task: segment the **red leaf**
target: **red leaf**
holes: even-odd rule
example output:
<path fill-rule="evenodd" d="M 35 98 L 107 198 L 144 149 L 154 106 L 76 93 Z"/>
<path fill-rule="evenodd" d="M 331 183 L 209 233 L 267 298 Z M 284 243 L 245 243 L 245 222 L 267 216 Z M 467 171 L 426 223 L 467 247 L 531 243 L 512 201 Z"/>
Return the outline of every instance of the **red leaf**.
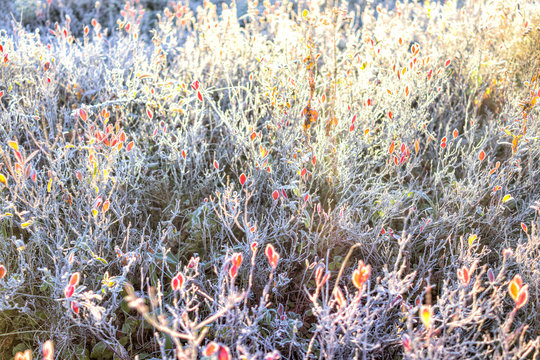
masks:
<path fill-rule="evenodd" d="M 350 126 L 350 132 L 354 131 L 355 126 L 356 125 L 352 124 Z"/>
<path fill-rule="evenodd" d="M 219 165 L 216 159 L 214 162 L 214 166 L 218 171 L 219 169 Z"/>
<path fill-rule="evenodd" d="M 445 63 L 445 67 L 448 67 L 450 65 L 451 61 L 449 58 Z"/>
<path fill-rule="evenodd" d="M 93 208 L 97 208 L 101 205 L 102 201 L 102 197 L 100 196 L 98 196 L 95 200 L 93 206 Z"/>
<path fill-rule="evenodd" d="M 217 360 L 232 360 L 231 355 L 228 347 L 220 345 L 218 351 L 217 356 Z"/>
<path fill-rule="evenodd" d="M 71 304 L 71 307 L 75 314 L 79 314 L 79 306 L 77 302 L 73 301 Z"/>
<path fill-rule="evenodd" d="M 202 103 L 203 99 L 202 95 L 200 91 L 198 91 L 197 94 L 197 96 L 200 102 L 201 101 Z"/>
<path fill-rule="evenodd" d="M 80 108 L 82 109 L 79 109 L 79 115 L 83 121 L 87 121 L 87 113 L 84 109 Z"/>
<path fill-rule="evenodd" d="M 126 149 L 128 152 L 131 151 L 134 145 L 134 142 L 132 141 L 130 142 L 129 142 L 126 148 Z"/>
<path fill-rule="evenodd" d="M 272 194 L 273 199 L 277 201 L 279 197 L 279 193 L 278 190 L 274 190 L 274 192 Z"/>
<path fill-rule="evenodd" d="M 73 285 L 69 285 L 65 288 L 64 293 L 64 294 L 66 298 L 69 298 L 73 295 L 75 287 Z"/>
<path fill-rule="evenodd" d="M 182 150 L 182 156 L 185 161 L 186 158 L 186 151 L 184 150 Z"/>
<path fill-rule="evenodd" d="M 4 277 L 7 271 L 6 270 L 5 266 L 2 264 L 0 264 L 0 280 Z"/>
<path fill-rule="evenodd" d="M 525 223 L 521 222 L 521 227 L 526 234 L 528 231 L 528 229 Z"/>
<path fill-rule="evenodd" d="M 174 292 L 182 289 L 184 285 L 185 281 L 185 276 L 180 272 L 172 279 L 171 284 L 171 286 Z"/>
<path fill-rule="evenodd" d="M 403 334 L 402 341 L 403 347 L 405 351 L 411 351 L 411 342 L 409 336 L 405 334 L 404 336 Z"/>
<path fill-rule="evenodd" d="M 480 161 L 483 161 L 486 155 L 483 149 L 479 154 L 478 157 Z"/>
<path fill-rule="evenodd" d="M 389 111 L 388 116 L 391 120 L 393 117 L 393 115 L 391 111 Z"/>
<path fill-rule="evenodd" d="M 313 156 L 312 161 L 313 165 L 317 164 L 316 163 L 316 156 Z"/>
<path fill-rule="evenodd" d="M 153 114 L 151 110 L 148 108 L 147 107 L 146 111 L 149 118 L 151 119 L 153 118 Z"/>
<path fill-rule="evenodd" d="M 487 272 L 488 280 L 492 283 L 494 282 L 495 278 L 493 271 L 490 267 Z"/>
<path fill-rule="evenodd" d="M 245 181 L 246 183 L 246 179 L 247 179 L 245 174 L 243 172 L 240 176 L 240 181 L 241 185 L 244 185 Z"/>
<path fill-rule="evenodd" d="M 459 133 L 457 129 L 454 129 L 453 134 L 453 138 L 456 139 L 458 137 Z"/>

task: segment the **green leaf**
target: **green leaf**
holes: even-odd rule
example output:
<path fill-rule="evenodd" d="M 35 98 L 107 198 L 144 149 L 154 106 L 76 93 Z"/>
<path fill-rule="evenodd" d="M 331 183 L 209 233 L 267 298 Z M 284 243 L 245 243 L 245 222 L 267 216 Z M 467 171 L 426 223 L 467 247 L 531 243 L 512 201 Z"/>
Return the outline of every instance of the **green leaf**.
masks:
<path fill-rule="evenodd" d="M 93 348 L 90 357 L 93 359 L 112 359 L 113 357 L 113 353 L 103 341 L 99 341 Z"/>

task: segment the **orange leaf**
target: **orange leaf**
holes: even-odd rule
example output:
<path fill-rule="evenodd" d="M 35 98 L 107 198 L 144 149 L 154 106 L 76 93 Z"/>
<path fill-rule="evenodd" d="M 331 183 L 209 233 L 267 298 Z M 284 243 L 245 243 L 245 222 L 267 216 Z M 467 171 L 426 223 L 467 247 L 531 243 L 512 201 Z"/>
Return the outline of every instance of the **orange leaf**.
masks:
<path fill-rule="evenodd" d="M 76 272 L 72 274 L 69 281 L 69 285 L 72 286 L 77 286 L 79 282 L 80 278 L 80 276 L 79 272 Z"/>
<path fill-rule="evenodd" d="M 345 307 L 346 303 L 346 301 L 342 291 L 341 291 L 339 287 L 336 287 L 333 293 L 334 297 L 335 298 L 339 308 L 341 308 Z"/>
<path fill-rule="evenodd" d="M 104 213 L 107 212 L 110 206 L 110 201 L 107 199 L 103 204 L 102 208 L 102 212 Z"/>
<path fill-rule="evenodd" d="M 509 284 L 508 288 L 509 294 L 515 302 L 517 300 L 520 289 L 520 287 L 517 281 L 515 276 L 514 278 Z"/>
<path fill-rule="evenodd" d="M 213 355 L 218 351 L 219 347 L 219 345 L 215 342 L 212 341 L 207 345 L 203 351 L 203 356 L 209 357 Z"/>

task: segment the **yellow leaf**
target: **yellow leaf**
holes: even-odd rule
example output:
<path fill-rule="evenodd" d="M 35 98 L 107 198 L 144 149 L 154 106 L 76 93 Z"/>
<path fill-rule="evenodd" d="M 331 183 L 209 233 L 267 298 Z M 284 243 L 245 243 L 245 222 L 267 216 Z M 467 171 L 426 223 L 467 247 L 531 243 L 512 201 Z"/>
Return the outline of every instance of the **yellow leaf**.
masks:
<path fill-rule="evenodd" d="M 427 306 L 422 306 L 420 310 L 420 315 L 422 323 L 424 324 L 426 328 L 429 328 L 431 326 L 432 320 L 432 312 L 431 307 Z"/>
<path fill-rule="evenodd" d="M 512 199 L 511 195 L 509 194 L 508 194 L 504 196 L 502 200 L 503 203 L 507 203 L 506 202 Z"/>
<path fill-rule="evenodd" d="M 30 221 L 28 221 L 21 224 L 22 229 L 23 228 L 25 228 L 31 225 L 33 223 Z"/>
<path fill-rule="evenodd" d="M 92 209 L 92 212 L 94 217 L 97 216 L 98 212 L 98 210 L 96 209 Z"/>
<path fill-rule="evenodd" d="M 13 150 L 18 151 L 18 145 L 16 141 L 7 141 L 8 146 L 13 149 Z"/>
<path fill-rule="evenodd" d="M 305 9 L 302 14 L 303 17 L 306 18 L 308 14 L 308 10 L 306 9 Z"/>
<path fill-rule="evenodd" d="M 472 234 L 471 236 L 470 234 L 468 241 L 470 246 L 471 246 L 473 242 L 477 239 L 477 235 L 476 234 Z"/>
<path fill-rule="evenodd" d="M 507 129 L 504 129 L 504 130 L 507 135 L 515 137 L 515 135 Z"/>
<path fill-rule="evenodd" d="M 47 188 L 47 192 L 50 193 L 52 185 L 52 181 L 53 181 L 51 177 L 48 182 Z"/>
<path fill-rule="evenodd" d="M 0 174 L 0 182 L 4 184 L 7 187 L 8 186 L 6 177 L 2 174 Z"/>

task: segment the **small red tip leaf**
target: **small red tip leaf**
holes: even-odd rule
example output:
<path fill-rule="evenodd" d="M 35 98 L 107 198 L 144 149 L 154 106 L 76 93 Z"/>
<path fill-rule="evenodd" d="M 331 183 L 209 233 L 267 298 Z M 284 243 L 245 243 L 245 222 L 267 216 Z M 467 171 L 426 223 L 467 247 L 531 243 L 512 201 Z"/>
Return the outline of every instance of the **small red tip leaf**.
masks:
<path fill-rule="evenodd" d="M 2 264 L 0 264 L 0 280 L 5 277 L 7 271 L 6 270 L 5 266 Z"/>
<path fill-rule="evenodd" d="M 79 115 L 83 121 L 87 121 L 87 113 L 84 109 L 80 108 L 82 109 L 79 109 Z"/>
<path fill-rule="evenodd" d="M 486 155 L 483 149 L 479 154 L 478 157 L 480 161 L 483 161 L 484 160 Z"/>

